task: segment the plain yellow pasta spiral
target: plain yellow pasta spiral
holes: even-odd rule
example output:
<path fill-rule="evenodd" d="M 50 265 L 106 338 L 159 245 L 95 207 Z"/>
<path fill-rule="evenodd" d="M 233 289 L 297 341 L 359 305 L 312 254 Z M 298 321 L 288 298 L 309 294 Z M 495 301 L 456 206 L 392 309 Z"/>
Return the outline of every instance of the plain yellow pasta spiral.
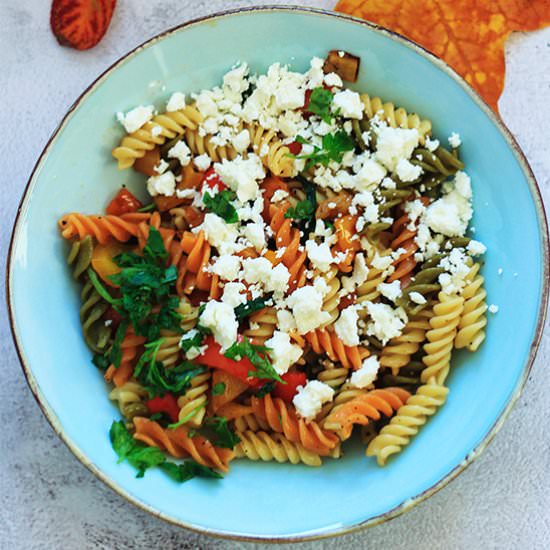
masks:
<path fill-rule="evenodd" d="M 201 425 L 206 413 L 206 406 L 208 399 L 208 393 L 210 386 L 211 373 L 208 369 L 207 371 L 194 377 L 191 381 L 191 386 L 183 395 L 178 398 L 177 402 L 180 409 L 178 417 L 180 422 L 192 414 L 190 419 L 184 424 L 191 426 L 196 427 Z"/>
<path fill-rule="evenodd" d="M 365 113 L 369 119 L 373 117 L 378 113 L 380 118 L 388 123 L 388 125 L 394 128 L 416 129 L 420 135 L 420 143 L 425 143 L 425 137 L 431 133 L 432 125 L 431 121 L 427 119 L 422 119 L 415 113 L 409 113 L 403 108 L 396 108 L 394 104 L 390 102 L 383 102 L 382 98 L 376 97 L 372 98 L 367 94 L 361 94 L 361 99 L 364 105 Z"/>
<path fill-rule="evenodd" d="M 382 428 L 379 434 L 370 441 L 366 451 L 366 456 L 376 456 L 379 465 L 384 466 L 389 456 L 400 452 L 410 441 L 412 437 L 418 433 L 420 427 L 426 423 L 428 417 L 432 416 L 444 403 L 449 392 L 448 388 L 437 384 L 433 377 L 429 383 L 419 387 L 414 395 L 410 397 L 403 406 L 398 409 L 397 413 L 386 426 Z"/>
<path fill-rule="evenodd" d="M 256 432 L 262 430 L 269 430 L 269 426 L 267 422 L 263 419 L 252 414 L 248 414 L 239 417 L 234 420 L 234 424 L 235 430 L 240 432 L 251 431 Z"/>
<path fill-rule="evenodd" d="M 156 357 L 157 360 L 162 362 L 164 366 L 168 368 L 176 365 L 178 361 L 180 352 L 179 341 L 180 343 L 181 336 L 173 332 L 165 330 L 162 330 L 160 334 L 162 341 L 159 347 Z"/>
<path fill-rule="evenodd" d="M 399 369 L 407 365 L 411 361 L 411 356 L 417 352 L 420 348 L 421 344 L 425 341 L 426 331 L 430 329 L 429 321 L 432 315 L 431 310 L 424 310 L 410 318 L 401 335 L 390 340 L 388 344 L 382 349 L 380 357 L 380 366 L 391 368 L 394 375 L 398 374 Z"/>
<path fill-rule="evenodd" d="M 300 443 L 292 442 L 279 433 L 270 434 L 264 431 L 259 431 L 255 432 L 251 431 L 236 432 L 241 441 L 235 448 L 235 457 L 245 457 L 251 460 L 276 461 L 280 463 L 289 462 L 293 464 L 303 463 L 310 466 L 320 466 L 322 463 L 320 456 L 313 451 L 305 449 Z"/>
<path fill-rule="evenodd" d="M 290 177 L 295 173 L 294 160 L 290 155 L 290 151 L 288 147 L 284 145 L 275 131 L 266 129 L 257 124 L 248 124 L 251 145 L 254 153 L 259 156 L 264 166 L 270 170 L 273 175 L 283 177 Z"/>
<path fill-rule="evenodd" d="M 421 374 L 421 381 L 425 383 L 434 377 L 438 384 L 443 385 L 450 369 L 450 361 L 455 337 L 463 309 L 464 300 L 463 296 L 450 296 L 441 291 L 438 296 L 439 302 L 433 307 L 433 315 L 430 321 L 430 329 L 426 334 L 427 343 L 423 346 L 425 354 L 422 360 L 426 367 Z"/>
<path fill-rule="evenodd" d="M 263 345 L 266 341 L 272 337 L 277 326 L 277 316 L 275 308 L 271 307 L 267 307 L 251 315 L 249 319 L 250 324 L 249 328 L 244 331 L 244 335 L 251 340 L 252 343 L 258 345 Z"/>
<path fill-rule="evenodd" d="M 237 157 L 238 153 L 232 146 L 228 144 L 223 146 L 215 145 L 211 140 L 212 136 L 209 135 L 201 136 L 197 128 L 187 128 L 185 132 L 185 140 L 189 148 L 194 155 L 201 155 L 206 153 L 213 162 L 219 162 L 224 159 L 232 160 Z"/>
<path fill-rule="evenodd" d="M 321 274 L 327 285 L 328 289 L 323 299 L 323 304 L 322 309 L 330 314 L 330 320 L 320 326 L 322 327 L 329 325 L 335 322 L 339 316 L 339 311 L 338 307 L 340 302 L 340 297 L 339 293 L 341 286 L 341 282 L 339 276 L 339 271 L 337 267 L 331 267 L 326 273 Z"/>
<path fill-rule="evenodd" d="M 480 265 L 475 263 L 466 277 L 467 284 L 462 293 L 464 300 L 464 307 L 458 327 L 458 331 L 454 342 L 456 349 L 465 348 L 472 352 L 477 350 L 485 338 L 485 333 L 484 329 L 487 323 L 485 313 L 487 309 L 486 298 L 486 292 L 483 287 L 484 279 L 479 273 Z"/>
<path fill-rule="evenodd" d="M 118 161 L 119 170 L 131 167 L 137 158 L 143 157 L 145 153 L 164 143 L 168 139 L 172 139 L 178 136 L 182 136 L 187 128 L 196 129 L 199 123 L 202 122 L 203 118 L 199 111 L 192 105 L 188 105 L 182 109 L 172 112 L 166 112 L 158 115 L 134 132 L 124 136 L 119 146 L 112 150 L 112 154 Z"/>

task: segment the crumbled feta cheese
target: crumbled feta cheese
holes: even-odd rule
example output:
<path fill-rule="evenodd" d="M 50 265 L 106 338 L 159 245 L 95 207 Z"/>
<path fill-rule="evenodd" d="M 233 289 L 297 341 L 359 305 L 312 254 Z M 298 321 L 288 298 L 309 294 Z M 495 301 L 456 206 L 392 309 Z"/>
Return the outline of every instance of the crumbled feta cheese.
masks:
<path fill-rule="evenodd" d="M 268 353 L 272 360 L 272 366 L 279 375 L 285 374 L 291 366 L 299 360 L 303 352 L 300 346 L 291 343 L 289 335 L 285 332 L 275 330 L 272 337 L 265 342 L 265 346 L 272 349 Z"/>
<path fill-rule="evenodd" d="M 398 161 L 396 171 L 397 175 L 401 181 L 405 182 L 409 182 L 414 181 L 419 178 L 423 171 L 421 166 L 416 165 L 412 164 L 409 160 L 402 158 Z"/>
<path fill-rule="evenodd" d="M 489 304 L 488 311 L 492 314 L 496 314 L 499 310 L 499 306 L 495 305 L 496 304 L 491 304 L 490 306 Z"/>
<path fill-rule="evenodd" d="M 359 94 L 348 89 L 339 92 L 334 95 L 332 105 L 334 110 L 339 109 L 339 113 L 345 118 L 362 119 L 364 107 Z"/>
<path fill-rule="evenodd" d="M 224 183 L 237 193 L 239 200 L 243 202 L 255 199 L 258 193 L 258 180 L 265 178 L 265 171 L 261 161 L 257 155 L 252 154 L 246 159 L 238 155 L 234 160 L 223 159 L 221 163 L 214 164 L 215 171 L 220 176 Z"/>
<path fill-rule="evenodd" d="M 233 308 L 237 307 L 239 305 L 246 303 L 247 299 L 246 294 L 246 288 L 244 284 L 240 282 L 227 282 L 224 287 L 224 291 L 221 300 Z"/>
<path fill-rule="evenodd" d="M 205 307 L 199 318 L 199 324 L 211 330 L 215 341 L 221 346 L 221 352 L 226 350 L 237 340 L 238 322 L 235 316 L 234 309 L 228 304 L 212 300 L 207 302 Z"/>
<path fill-rule="evenodd" d="M 233 281 L 238 278 L 241 265 L 241 257 L 227 254 L 223 254 L 216 259 L 211 269 L 212 273 L 217 274 L 222 280 Z"/>
<path fill-rule="evenodd" d="M 409 297 L 411 301 L 419 305 L 425 305 L 427 301 L 425 297 L 421 294 L 418 292 L 414 291 L 409 293 Z"/>
<path fill-rule="evenodd" d="M 425 145 L 427 149 L 431 152 L 434 152 L 440 145 L 440 144 L 439 140 L 435 139 L 432 140 L 428 135 L 425 139 Z"/>
<path fill-rule="evenodd" d="M 381 181 L 381 186 L 386 189 L 391 190 L 396 188 L 396 182 L 392 179 L 388 177 L 386 177 Z"/>
<path fill-rule="evenodd" d="M 226 73 L 223 78 L 224 87 L 232 91 L 237 93 L 241 93 L 247 90 L 249 86 L 247 79 L 248 72 L 248 65 L 244 63 Z"/>
<path fill-rule="evenodd" d="M 181 166 L 185 166 L 189 164 L 191 160 L 191 152 L 189 148 L 183 140 L 179 140 L 168 152 L 168 158 L 176 158 L 180 162 Z"/>
<path fill-rule="evenodd" d="M 467 199 L 471 199 L 472 197 L 471 179 L 466 173 L 462 171 L 458 171 L 455 175 L 454 180 L 455 188 L 458 193 Z"/>
<path fill-rule="evenodd" d="M 331 318 L 329 313 L 322 310 L 323 302 L 323 293 L 320 285 L 316 288 L 313 286 L 304 286 L 294 291 L 287 299 L 287 304 L 292 310 L 296 323 L 299 334 L 305 334 L 325 323 L 329 322 Z M 319 276 L 318 280 L 323 280 Z"/>
<path fill-rule="evenodd" d="M 358 322 L 359 318 L 356 307 L 351 305 L 341 311 L 338 319 L 334 324 L 334 328 L 337 335 L 346 346 L 355 346 L 359 345 L 359 338 L 357 322 Z"/>
<path fill-rule="evenodd" d="M 363 361 L 362 366 L 358 370 L 353 372 L 350 378 L 350 382 L 352 386 L 362 389 L 371 385 L 376 379 L 380 365 L 376 356 L 370 356 Z"/>
<path fill-rule="evenodd" d="M 245 129 L 236 135 L 232 140 L 233 146 L 238 153 L 242 153 L 247 150 L 250 144 L 250 135 L 249 131 Z"/>
<path fill-rule="evenodd" d="M 498 275 L 502 275 L 503 273 L 503 268 L 498 268 L 497 273 Z"/>
<path fill-rule="evenodd" d="M 211 245 L 217 248 L 220 254 L 231 254 L 236 251 L 236 241 L 238 237 L 238 230 L 235 224 L 227 224 L 222 218 L 215 214 L 208 212 L 205 216 L 203 223 L 193 229 L 193 232 L 204 231 L 206 238 Z"/>
<path fill-rule="evenodd" d="M 163 129 L 161 126 L 157 125 L 151 129 L 151 134 L 153 137 L 157 137 L 162 134 Z"/>
<path fill-rule="evenodd" d="M 211 159 L 207 153 L 204 153 L 204 154 L 196 156 L 193 160 L 194 164 L 198 170 L 202 172 L 206 171 L 209 167 L 211 163 Z"/>
<path fill-rule="evenodd" d="M 366 302 L 366 307 L 371 319 L 367 327 L 367 335 L 372 335 L 379 339 L 384 345 L 391 339 L 400 335 L 407 321 L 407 316 L 405 312 L 401 307 L 394 309 L 389 305 L 381 303 Z"/>
<path fill-rule="evenodd" d="M 389 300 L 393 302 L 402 295 L 400 281 L 396 280 L 391 283 L 381 283 L 377 286 L 377 290 L 379 290 L 381 294 Z"/>
<path fill-rule="evenodd" d="M 331 264 L 334 263 L 335 259 L 332 254 L 330 247 L 327 243 L 318 244 L 313 240 L 308 240 L 305 244 L 307 254 L 314 267 L 320 271 L 325 272 L 329 269 Z"/>
<path fill-rule="evenodd" d="M 467 250 L 472 256 L 476 256 L 481 255 L 485 253 L 487 249 L 486 246 L 482 243 L 478 241 L 474 240 L 470 240 L 470 241 L 467 246 Z"/>
<path fill-rule="evenodd" d="M 166 110 L 168 112 L 174 112 L 185 108 L 186 104 L 186 99 L 184 94 L 180 92 L 174 92 L 169 99 L 167 103 Z"/>
<path fill-rule="evenodd" d="M 356 188 L 360 191 L 372 191 L 384 178 L 386 174 L 386 170 L 382 165 L 372 158 L 368 157 L 364 162 L 355 177 Z"/>
<path fill-rule="evenodd" d="M 425 223 L 435 232 L 440 233 L 448 237 L 459 236 L 463 236 L 466 230 L 468 223 L 472 216 L 472 208 L 470 202 L 455 190 L 453 190 L 428 206 L 424 218 Z"/>
<path fill-rule="evenodd" d="M 279 329 L 284 332 L 290 332 L 296 330 L 297 326 L 293 316 L 291 312 L 285 309 L 278 309 L 277 312 L 277 325 Z"/>
<path fill-rule="evenodd" d="M 157 174 L 163 174 L 169 167 L 169 163 L 168 163 L 163 159 L 162 158 L 159 162 L 153 169 Z"/>
<path fill-rule="evenodd" d="M 408 215 L 410 221 L 415 222 L 423 215 L 426 209 L 422 202 L 418 199 L 407 202 L 404 206 L 404 210 Z"/>
<path fill-rule="evenodd" d="M 293 399 L 293 403 L 300 416 L 308 420 L 312 420 L 321 410 L 323 404 L 332 401 L 335 392 L 329 385 L 317 380 L 312 380 L 307 382 L 306 387 L 298 386 L 298 392 Z"/>
<path fill-rule="evenodd" d="M 371 262 L 372 267 L 379 270 L 383 271 L 390 267 L 393 261 L 390 255 L 385 256 L 381 256 L 376 252 L 374 257 Z"/>
<path fill-rule="evenodd" d="M 170 170 L 158 176 L 152 176 L 148 178 L 147 183 L 147 189 L 149 194 L 154 197 L 154 196 L 161 195 L 170 196 L 174 195 L 176 184 L 175 176 Z"/>
<path fill-rule="evenodd" d="M 459 134 L 453 131 L 448 139 L 449 144 L 454 148 L 458 148 L 461 144 L 461 139 Z"/>
<path fill-rule="evenodd" d="M 280 202 L 289 196 L 289 192 L 283 189 L 277 189 L 274 193 L 271 200 L 274 204 Z"/>
<path fill-rule="evenodd" d="M 369 271 L 365 261 L 365 256 L 363 252 L 356 254 L 354 261 L 354 268 L 351 277 L 342 277 L 341 281 L 344 291 L 348 294 L 364 283 L 367 279 Z"/>
<path fill-rule="evenodd" d="M 337 74 L 333 72 L 325 75 L 324 80 L 324 82 L 327 86 L 332 87 L 342 87 L 343 83 L 341 77 Z"/>
<path fill-rule="evenodd" d="M 418 146 L 419 140 L 419 135 L 417 129 L 410 129 L 394 128 L 386 126 L 380 126 L 376 128 L 377 136 L 376 158 L 390 171 L 394 171 L 398 164 L 399 160 L 410 158 L 414 149 Z"/>
<path fill-rule="evenodd" d="M 251 284 L 262 284 L 267 292 L 274 292 L 280 294 L 284 293 L 287 289 L 290 276 L 290 273 L 284 264 L 278 264 L 275 268 L 267 258 L 260 257 L 258 258 L 248 258 L 243 261 L 243 272 L 245 281 Z"/>
<path fill-rule="evenodd" d="M 133 133 L 139 129 L 153 118 L 154 106 L 150 105 L 148 106 L 139 106 L 129 111 L 125 114 L 121 112 L 117 112 L 117 119 L 122 125 L 128 133 Z"/>
<path fill-rule="evenodd" d="M 256 249 L 259 253 L 266 246 L 266 242 L 264 229 L 265 225 L 262 221 L 259 223 L 250 223 L 245 226 L 244 231 L 244 235 Z"/>

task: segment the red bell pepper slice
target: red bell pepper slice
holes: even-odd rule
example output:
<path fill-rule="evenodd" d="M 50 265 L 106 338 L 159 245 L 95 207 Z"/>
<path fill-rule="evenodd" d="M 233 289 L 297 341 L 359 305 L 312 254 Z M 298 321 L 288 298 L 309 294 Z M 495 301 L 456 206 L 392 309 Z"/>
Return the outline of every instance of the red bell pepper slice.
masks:
<path fill-rule="evenodd" d="M 302 144 L 297 141 L 295 141 L 287 145 L 289 152 L 293 155 L 298 155 L 302 150 Z"/>
<path fill-rule="evenodd" d="M 280 398 L 286 402 L 291 403 L 294 396 L 296 395 L 298 386 L 305 386 L 307 381 L 306 373 L 296 371 L 294 372 L 288 372 L 282 375 L 281 377 L 285 384 L 276 381 L 275 387 L 272 393 L 274 397 Z"/>
<path fill-rule="evenodd" d="M 209 168 L 205 173 L 202 181 L 211 189 L 217 188 L 218 192 L 219 192 L 227 188 L 227 187 L 220 177 L 215 171 L 214 168 Z"/>
<path fill-rule="evenodd" d="M 249 376 L 249 372 L 254 372 L 256 369 L 252 364 L 248 358 L 244 357 L 238 361 L 225 357 L 221 352 L 221 346 L 214 340 L 212 336 L 208 336 L 204 342 L 206 348 L 203 354 L 196 358 L 195 361 L 200 364 L 225 371 L 248 384 L 250 387 L 257 387 L 262 385 L 262 381 L 257 378 Z"/>
<path fill-rule="evenodd" d="M 160 413 L 166 414 L 174 422 L 178 422 L 179 413 L 180 407 L 178 406 L 176 397 L 172 393 L 168 393 L 161 397 L 159 396 L 144 402 L 151 414 Z"/>
<path fill-rule="evenodd" d="M 133 213 L 143 206 L 141 202 L 128 190 L 122 187 L 106 208 L 106 213 L 109 215 L 119 216 L 126 213 Z"/>

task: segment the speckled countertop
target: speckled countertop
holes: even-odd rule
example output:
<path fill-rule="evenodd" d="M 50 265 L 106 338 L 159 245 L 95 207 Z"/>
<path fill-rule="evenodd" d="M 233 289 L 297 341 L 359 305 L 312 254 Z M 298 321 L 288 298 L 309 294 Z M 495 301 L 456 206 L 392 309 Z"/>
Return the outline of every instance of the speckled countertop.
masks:
<path fill-rule="evenodd" d="M 14 549 L 251 548 L 256 545 L 223 541 L 200 536 L 163 523 L 125 502 L 84 468 L 55 435 L 35 403 L 22 375 L 9 332 L 2 284 L 0 335 L 2 378 L 0 385 L 1 450 L 0 465 L 0 549 Z M 550 331 L 547 325 L 541 348 L 524 392 L 506 424 L 484 454 L 449 486 L 402 517 L 370 530 L 323 542 L 295 545 L 299 548 L 391 548 L 395 550 L 418 548 L 443 549 L 550 548 L 550 438 L 547 419 L 550 414 L 550 378 L 545 370 L 550 360 Z M 184 20 L 239 5 L 251 5 L 256 2 L 212 0 L 121 0 L 107 37 L 92 51 L 81 53 L 58 47 L 48 29 L 49 4 L 46 0 L 0 1 L 0 88 L 3 97 L 0 112 L 0 170 L 3 192 L 0 201 L 0 245 L 3 265 L 17 205 L 35 161 L 58 122 L 83 89 L 112 62 L 144 40 Z M 507 85 L 500 103 L 502 116 L 524 150 L 538 179 L 546 203 L 550 205 L 550 29 L 512 36 L 506 47 Z M 335 3 L 330 0 L 309 1 L 300 3 L 329 9 Z"/>

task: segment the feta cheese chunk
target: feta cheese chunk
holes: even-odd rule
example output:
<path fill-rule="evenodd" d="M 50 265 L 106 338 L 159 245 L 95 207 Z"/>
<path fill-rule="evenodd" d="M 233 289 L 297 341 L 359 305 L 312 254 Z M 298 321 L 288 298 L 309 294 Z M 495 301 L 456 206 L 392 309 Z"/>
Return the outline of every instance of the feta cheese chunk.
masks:
<path fill-rule="evenodd" d="M 400 280 L 396 280 L 391 283 L 381 283 L 377 286 L 377 290 L 379 290 L 381 294 L 389 300 L 393 302 L 402 295 Z"/>
<path fill-rule="evenodd" d="M 154 106 L 150 105 L 148 106 L 139 106 L 129 111 L 125 114 L 121 112 L 117 112 L 117 119 L 122 125 L 128 133 L 133 133 L 139 129 L 153 118 Z"/>
<path fill-rule="evenodd" d="M 415 303 L 419 305 L 425 305 L 427 301 L 425 297 L 421 294 L 418 292 L 414 291 L 409 294 L 409 296 L 410 300 Z"/>
<path fill-rule="evenodd" d="M 239 305 L 246 303 L 247 299 L 246 294 L 246 288 L 244 284 L 239 282 L 227 282 L 224 287 L 224 291 L 221 300 L 233 308 L 237 307 Z"/>
<path fill-rule="evenodd" d="M 245 226 L 244 231 L 244 235 L 247 240 L 253 245 L 258 252 L 260 252 L 266 247 L 265 230 L 264 232 L 265 224 L 262 222 L 258 223 L 250 223 Z"/>
<path fill-rule="evenodd" d="M 329 385 L 317 380 L 312 380 L 307 382 L 306 386 L 298 386 L 298 392 L 293 399 L 293 403 L 301 417 L 307 420 L 311 420 L 315 418 L 320 411 L 324 403 L 332 401 L 335 392 Z"/>
<path fill-rule="evenodd" d="M 355 177 L 356 187 L 358 191 L 373 191 L 384 178 L 386 174 L 386 169 L 378 162 L 374 159 L 369 157 L 364 162 Z"/>
<path fill-rule="evenodd" d="M 330 265 L 335 262 L 335 258 L 333 256 L 330 248 L 327 243 L 318 244 L 313 240 L 308 240 L 305 244 L 308 257 L 315 268 L 322 272 L 325 272 L 330 269 Z"/>
<path fill-rule="evenodd" d="M 499 310 L 499 306 L 495 305 L 496 304 L 491 304 L 490 306 L 489 304 L 488 311 L 492 314 L 496 314 Z"/>
<path fill-rule="evenodd" d="M 226 185 L 236 192 L 239 199 L 242 202 L 255 199 L 258 193 L 258 181 L 265 178 L 265 171 L 261 161 L 257 155 L 251 154 L 246 160 L 242 156 L 238 156 L 233 160 L 223 159 L 221 163 L 214 163 L 214 169 Z"/>
<path fill-rule="evenodd" d="M 288 283 L 290 276 L 288 269 L 281 263 L 274 268 L 270 261 L 263 257 L 257 258 L 248 258 L 243 261 L 243 271 L 245 281 L 250 284 L 261 284 L 267 292 L 274 292 L 277 294 L 283 294 L 288 287 Z"/>
<path fill-rule="evenodd" d="M 397 175 L 401 181 L 405 182 L 409 182 L 414 181 L 419 178 L 423 171 L 421 166 L 414 165 L 408 160 L 403 158 L 398 161 L 397 165 L 396 170 Z"/>
<path fill-rule="evenodd" d="M 234 309 L 228 304 L 210 299 L 206 304 L 205 308 L 199 318 L 199 324 L 211 330 L 215 341 L 221 346 L 221 352 L 226 350 L 237 340 L 238 322 L 235 316 Z"/>
<path fill-rule="evenodd" d="M 303 352 L 300 346 L 291 343 L 289 335 L 285 332 L 276 330 L 271 338 L 265 342 L 265 346 L 272 349 L 268 353 L 272 360 L 272 365 L 277 373 L 281 375 L 285 374 L 291 366 L 299 360 Z"/>
<path fill-rule="evenodd" d="M 472 239 L 468 244 L 467 246 L 467 250 L 472 256 L 476 256 L 481 255 L 485 253 L 487 249 L 486 246 L 482 243 L 478 241 Z"/>
<path fill-rule="evenodd" d="M 424 217 L 424 221 L 434 232 L 442 234 L 449 237 L 459 236 L 463 236 L 466 231 L 468 223 L 472 216 L 472 208 L 470 202 L 455 189 L 450 192 L 428 206 Z"/>
<path fill-rule="evenodd" d="M 211 272 L 218 275 L 222 280 L 233 281 L 237 279 L 238 277 L 241 265 L 241 258 L 237 256 L 226 254 L 218 256 L 215 261 L 211 269 Z"/>
<path fill-rule="evenodd" d="M 313 286 L 303 286 L 292 293 L 287 299 L 287 304 L 292 310 L 296 322 L 298 334 L 305 334 L 330 321 L 331 317 L 329 313 L 322 310 L 323 302 L 323 293 L 318 289 Z"/>
<path fill-rule="evenodd" d="M 341 311 L 340 316 L 334 324 L 334 328 L 337 335 L 346 346 L 355 346 L 359 345 L 358 323 L 359 317 L 355 306 L 351 305 Z"/>
<path fill-rule="evenodd" d="M 372 335 L 379 339 L 384 345 L 391 339 L 400 335 L 408 319 L 406 314 L 402 307 L 394 309 L 389 305 L 381 303 L 366 302 L 367 311 L 372 319 L 367 326 L 367 334 Z"/>
<path fill-rule="evenodd" d="M 449 144 L 454 148 L 458 148 L 461 144 L 462 143 L 461 138 L 459 134 L 453 131 L 448 139 Z"/>
<path fill-rule="evenodd" d="M 180 163 L 182 167 L 186 166 L 190 163 L 191 159 L 191 152 L 189 148 L 183 140 L 179 140 L 168 152 L 168 158 L 173 158 L 177 159 Z"/>
<path fill-rule="evenodd" d="M 147 179 L 147 189 L 149 194 L 154 197 L 158 195 L 171 196 L 175 194 L 176 182 L 174 174 L 170 171 L 168 171 L 156 176 L 152 176 Z"/>
<path fill-rule="evenodd" d="M 340 114 L 345 118 L 362 119 L 364 107 L 359 94 L 348 89 L 335 93 L 333 100 L 333 110 L 339 109 Z"/>
<path fill-rule="evenodd" d="M 238 237 L 238 230 L 235 224 L 228 224 L 220 217 L 216 214 L 208 212 L 205 216 L 203 223 L 192 230 L 196 233 L 203 230 L 208 241 L 211 245 L 217 248 L 220 254 L 231 254 L 236 251 L 236 241 Z"/>
<path fill-rule="evenodd" d="M 196 156 L 193 160 L 194 165 L 195 165 L 198 170 L 203 172 L 207 170 L 211 164 L 211 160 L 207 153 L 204 153 L 204 154 Z"/>
<path fill-rule="evenodd" d="M 166 110 L 168 112 L 174 112 L 182 109 L 186 107 L 186 101 L 185 94 L 178 92 L 174 92 L 169 99 L 167 103 Z"/>
<path fill-rule="evenodd" d="M 393 128 L 385 125 L 376 128 L 377 138 L 376 159 L 380 162 L 390 171 L 396 170 L 398 164 L 401 159 L 408 160 L 411 156 L 414 149 L 418 146 L 419 140 L 419 135 L 417 129 L 411 129 Z"/>
<path fill-rule="evenodd" d="M 353 372 L 350 378 L 350 382 L 352 386 L 362 389 L 367 387 L 373 383 L 377 376 L 380 366 L 379 362 L 376 356 L 370 356 L 363 361 L 361 368 Z"/>

